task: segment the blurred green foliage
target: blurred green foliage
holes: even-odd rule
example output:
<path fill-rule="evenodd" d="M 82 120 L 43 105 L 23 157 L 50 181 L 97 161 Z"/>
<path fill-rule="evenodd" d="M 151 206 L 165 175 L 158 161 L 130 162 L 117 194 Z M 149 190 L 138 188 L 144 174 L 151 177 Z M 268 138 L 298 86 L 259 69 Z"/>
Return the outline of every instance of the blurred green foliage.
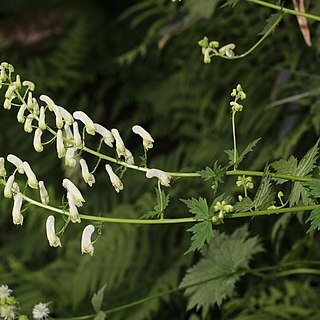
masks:
<path fill-rule="evenodd" d="M 2 2 L 0 9 L 0 58 L 14 65 L 21 77 L 36 82 L 36 94 L 46 94 L 70 111 L 83 110 L 95 120 L 109 128 L 118 128 L 134 155 L 143 154 L 140 141 L 130 134 L 132 125 L 139 124 L 151 132 L 156 142 L 149 155 L 150 165 L 167 170 L 201 170 L 218 160 L 227 163 L 227 156 L 221 151 L 232 148 L 229 103 L 230 90 L 240 82 L 247 94 L 244 110 L 237 119 L 238 149 L 242 150 L 254 139 L 263 137 L 253 153 L 249 155 L 241 166 L 247 169 L 263 169 L 265 163 L 294 154 L 299 158 L 316 142 L 320 129 L 319 68 L 320 30 L 318 22 L 308 21 L 314 46 L 306 47 L 294 16 L 286 16 L 270 38 L 245 59 L 236 61 L 213 59 L 210 65 L 204 65 L 197 42 L 205 35 L 222 43 L 236 42 L 238 52 L 243 52 L 253 44 L 273 11 L 241 0 L 235 8 L 224 7 L 216 0 L 187 0 L 183 3 L 173 3 L 167 0 L 112 1 L 20 1 Z M 71 316 L 91 313 L 91 295 L 107 283 L 103 306 L 107 309 L 178 286 L 185 273 L 199 258 L 198 254 L 183 255 L 190 245 L 190 234 L 185 232 L 188 226 L 141 226 L 105 224 L 93 258 L 79 254 L 82 226 L 72 226 L 63 237 L 63 248 L 50 249 L 44 233 L 47 213 L 32 206 L 27 210 L 24 227 L 13 226 L 11 220 L 11 202 L 0 197 L 0 283 L 6 283 L 14 289 L 16 297 L 28 308 L 40 301 L 52 301 L 53 316 Z M 320 307 L 317 276 L 297 276 L 261 280 L 247 275 L 238 285 L 235 296 L 219 309 L 212 309 L 205 319 L 256 319 L 259 314 L 267 319 L 317 319 L 314 315 Z M 261 217 L 250 221 L 249 228 L 251 234 L 260 236 L 267 253 L 258 256 L 253 265 L 268 265 L 286 261 L 304 259 L 318 260 L 320 255 L 317 246 L 320 236 L 312 232 L 305 234 L 304 216 L 286 214 L 278 217 Z M 92 191 L 85 188 L 87 212 L 118 217 L 139 217 L 154 206 L 153 185 L 137 172 L 128 172 L 124 179 L 125 190 L 118 195 L 111 186 L 103 169 L 97 175 L 97 184 Z M 12 152 L 31 163 L 37 175 L 47 182 L 53 204 L 60 205 L 63 192 L 61 184 L 63 176 L 77 173 L 65 172 L 53 151 L 54 146 L 47 146 L 42 154 L 31 153 L 32 137 L 24 133 L 12 112 L 1 110 L 0 125 L 0 152 L 2 157 Z M 112 314 L 111 319 L 197 319 L 196 310 L 186 311 L 187 302 L 181 292 Z M 212 197 L 209 184 L 193 179 L 174 183 L 167 213 L 171 217 L 185 215 L 186 209 L 178 199 L 199 196 Z M 228 221 L 218 228 L 229 233 L 244 221 Z M 230 177 L 222 187 L 236 195 L 235 178 Z M 320 15 L 320 4 L 310 2 L 309 11 Z"/>

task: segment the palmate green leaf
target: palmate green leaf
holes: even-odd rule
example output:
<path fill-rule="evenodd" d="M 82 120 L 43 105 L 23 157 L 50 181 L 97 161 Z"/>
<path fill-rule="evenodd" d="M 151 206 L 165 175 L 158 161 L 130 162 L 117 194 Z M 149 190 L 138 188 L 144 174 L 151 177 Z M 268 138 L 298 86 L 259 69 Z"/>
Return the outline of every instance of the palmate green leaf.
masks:
<path fill-rule="evenodd" d="M 199 197 L 199 200 L 198 200 L 194 198 L 185 200 L 181 199 L 182 202 L 186 204 L 190 212 L 194 214 L 197 219 L 204 219 L 206 220 L 211 217 L 210 215 L 208 206 L 207 201 L 205 198 Z"/>
<path fill-rule="evenodd" d="M 257 237 L 249 238 L 247 226 L 244 226 L 234 231 L 233 235 L 227 235 L 214 230 L 212 239 L 209 245 L 202 250 L 203 258 L 194 266 L 188 270 L 186 275 L 179 286 L 182 288 L 187 286 L 191 286 L 185 289 L 185 293 L 189 298 L 188 309 L 197 308 L 197 310 L 202 309 L 203 317 L 208 312 L 209 308 L 216 304 L 220 306 L 223 300 L 231 296 L 236 283 L 240 278 L 240 274 L 235 274 L 236 271 L 248 268 L 249 262 L 253 255 L 263 250 Z"/>
<path fill-rule="evenodd" d="M 319 148 L 318 149 L 319 139 L 314 146 L 306 153 L 299 163 L 298 163 L 296 158 L 292 156 L 287 160 L 280 160 L 273 163 L 271 165 L 275 170 L 277 174 L 286 174 L 296 176 L 309 176 L 315 167 L 316 162 L 319 158 L 318 154 Z M 293 185 L 289 199 L 289 205 L 292 206 L 296 204 L 301 200 L 304 205 L 309 205 L 313 203 L 313 202 L 308 193 L 308 188 L 307 190 L 306 185 L 296 180 Z M 276 179 L 278 183 L 282 184 L 286 180 L 282 179 Z"/>
<path fill-rule="evenodd" d="M 222 177 L 225 175 L 226 169 L 221 167 L 221 165 L 219 165 L 217 161 L 214 164 L 213 168 L 208 167 L 208 166 L 203 170 L 196 172 L 200 174 L 202 179 L 204 179 L 204 181 L 209 181 L 207 180 L 213 179 L 217 182 L 223 182 Z"/>
<path fill-rule="evenodd" d="M 188 231 L 193 233 L 191 240 L 192 242 L 190 247 L 185 254 L 189 253 L 193 251 L 201 249 L 205 242 L 208 242 L 212 236 L 212 231 L 211 212 L 208 206 L 206 198 L 199 197 L 199 200 L 194 198 L 185 200 L 180 200 L 186 204 L 190 212 L 195 215 L 195 218 L 205 220 L 195 224 L 186 231 Z"/>
<path fill-rule="evenodd" d="M 310 215 L 306 221 L 306 222 L 310 222 L 310 227 L 308 231 L 306 232 L 309 232 L 313 230 L 320 230 L 320 208 L 316 208 L 318 209 L 314 209 L 310 214 Z"/>
<path fill-rule="evenodd" d="M 320 180 L 316 179 L 315 179 L 310 182 L 307 182 L 303 184 L 309 188 L 309 192 L 312 196 L 316 198 L 320 198 Z"/>
<path fill-rule="evenodd" d="M 280 13 L 274 13 L 276 14 L 272 14 L 266 21 L 266 24 L 263 29 L 258 35 L 262 35 L 262 36 L 268 32 L 273 26 L 276 21 L 284 14 Z"/>
<path fill-rule="evenodd" d="M 213 232 L 212 225 L 211 221 L 204 221 L 202 222 L 197 223 L 187 230 L 188 231 L 193 233 L 191 240 L 192 242 L 190 248 L 184 253 L 187 254 L 196 250 L 200 250 L 207 241 L 207 244 L 213 235 Z"/>

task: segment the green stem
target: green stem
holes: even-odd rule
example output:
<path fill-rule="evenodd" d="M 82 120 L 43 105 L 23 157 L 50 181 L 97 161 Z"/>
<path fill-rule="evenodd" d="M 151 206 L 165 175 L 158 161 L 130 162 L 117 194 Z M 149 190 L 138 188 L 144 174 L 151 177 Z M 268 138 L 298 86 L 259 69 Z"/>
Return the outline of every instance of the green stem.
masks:
<path fill-rule="evenodd" d="M 237 157 L 237 153 L 236 138 L 236 132 L 235 121 L 235 117 L 236 111 L 233 111 L 232 114 L 232 123 L 233 139 L 233 156 L 234 166 L 234 170 L 236 170 Z"/>
<path fill-rule="evenodd" d="M 104 217 L 92 215 L 88 215 L 80 214 L 80 218 L 86 220 L 106 222 L 112 223 L 129 224 L 139 224 L 143 225 L 164 224 L 189 223 L 201 222 L 202 220 L 191 217 L 184 218 L 156 219 L 140 219 L 122 218 Z M 291 207 L 287 208 L 282 208 L 267 210 L 233 213 L 226 214 L 224 218 L 234 218 L 251 217 L 276 214 L 290 212 L 311 211 L 315 209 L 320 208 L 320 204 L 316 205 Z M 58 208 L 47 205 L 23 195 L 24 200 L 32 204 L 50 211 L 60 214 L 64 215 L 69 216 L 68 212 Z"/>
<path fill-rule="evenodd" d="M 163 205 L 162 192 L 161 187 L 160 180 L 158 180 L 158 188 L 160 203 L 160 219 L 163 220 L 164 218 Z"/>
<path fill-rule="evenodd" d="M 283 15 L 281 15 L 274 23 L 269 29 L 261 38 L 260 40 L 255 43 L 252 47 L 242 54 L 229 57 L 227 56 L 218 54 L 219 57 L 230 60 L 240 59 L 248 55 L 258 47 L 273 31 L 283 18 Z M 214 54 L 211 56 L 215 56 L 217 54 Z M 250 0 L 246 0 L 248 1 Z"/>
<path fill-rule="evenodd" d="M 298 11 L 297 11 L 283 7 L 270 3 L 264 1 L 258 0 L 245 0 L 248 2 L 254 3 L 259 5 L 267 7 L 278 10 L 278 11 L 282 11 L 282 12 L 297 16 L 301 16 L 307 18 L 318 21 L 320 21 L 320 17 L 315 15 Z"/>

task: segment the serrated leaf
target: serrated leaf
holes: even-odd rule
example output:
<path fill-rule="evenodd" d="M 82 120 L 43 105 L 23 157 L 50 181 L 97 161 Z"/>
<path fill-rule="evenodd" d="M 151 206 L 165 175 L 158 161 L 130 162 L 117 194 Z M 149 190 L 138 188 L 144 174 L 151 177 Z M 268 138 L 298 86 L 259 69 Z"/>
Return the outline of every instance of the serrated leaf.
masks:
<path fill-rule="evenodd" d="M 214 230 L 212 239 L 209 244 L 202 252 L 203 258 L 194 266 L 188 270 L 186 275 L 182 281 L 179 287 L 191 286 L 185 290 L 185 294 L 189 297 L 188 309 L 197 308 L 197 310 L 203 308 L 202 312 L 204 317 L 211 306 L 217 305 L 220 306 L 223 300 L 231 296 L 234 289 L 235 283 L 240 279 L 240 274 L 234 274 L 235 271 L 248 268 L 249 262 L 253 255 L 263 250 L 257 237 L 249 238 L 247 226 L 243 226 L 235 231 L 231 236 L 227 235 Z"/>
<path fill-rule="evenodd" d="M 312 211 L 310 215 L 306 221 L 306 222 L 310 222 L 311 225 L 310 226 L 309 230 L 306 232 L 310 232 L 312 230 L 320 230 L 320 208 L 317 208 Z"/>
<path fill-rule="evenodd" d="M 144 214 L 139 218 L 142 219 L 146 219 L 155 218 L 159 218 L 161 214 L 160 212 L 156 211 L 152 210 L 154 211 L 150 211 Z"/>
<path fill-rule="evenodd" d="M 261 139 L 262 138 L 259 138 L 249 143 L 247 147 L 245 149 L 240 155 L 237 160 L 237 161 L 236 165 L 238 166 L 244 159 L 247 154 L 253 151 L 253 149 Z"/>
<path fill-rule="evenodd" d="M 254 208 L 254 202 L 248 197 L 246 197 L 241 200 L 243 201 L 240 201 L 234 204 L 233 207 L 235 212 L 244 212 L 248 211 L 253 208 Z"/>
<path fill-rule="evenodd" d="M 94 320 L 102 320 L 106 319 L 106 313 L 102 311 L 100 311 L 95 315 Z"/>
<path fill-rule="evenodd" d="M 267 209 L 271 204 L 272 206 L 274 198 L 274 194 L 275 193 L 271 192 L 271 177 L 268 173 L 267 169 L 266 169 L 260 183 L 260 185 L 256 193 L 255 197 L 253 201 L 254 202 L 255 210 L 260 210 Z"/>
<path fill-rule="evenodd" d="M 288 160 L 281 159 L 281 160 L 275 162 L 270 165 L 275 170 L 277 174 L 281 174 L 296 175 L 298 164 L 298 163 L 297 159 L 293 156 L 291 155 Z M 280 184 L 281 184 L 287 181 L 283 179 L 282 179 L 274 179 Z"/>
<path fill-rule="evenodd" d="M 184 253 L 187 254 L 196 250 L 200 250 L 205 243 L 205 242 L 209 242 L 213 234 L 212 224 L 211 221 L 202 221 L 204 222 L 197 223 L 187 230 L 188 231 L 193 233 L 191 240 L 192 242 L 190 248 Z"/>
<path fill-rule="evenodd" d="M 315 168 L 315 164 L 319 157 L 318 154 L 318 148 L 319 140 L 318 140 L 315 145 L 311 148 L 301 160 L 298 165 L 296 173 L 297 176 L 305 176 L 309 174 Z"/>
<path fill-rule="evenodd" d="M 105 284 L 98 292 L 93 295 L 91 302 L 94 309 L 97 313 L 101 310 L 102 300 L 103 302 L 104 293 L 106 286 Z"/>
<path fill-rule="evenodd" d="M 310 197 L 308 191 L 301 182 L 295 181 L 293 184 L 293 185 L 289 198 L 289 205 L 292 206 L 293 206 L 299 202 L 301 198 L 303 204 L 306 205 L 311 205 L 314 203 Z"/>
<path fill-rule="evenodd" d="M 229 161 L 229 166 L 235 165 L 234 164 L 234 155 L 233 151 L 234 153 L 233 149 L 228 149 L 230 150 L 224 150 L 224 153 L 226 153 L 228 157 Z"/>
<path fill-rule="evenodd" d="M 309 182 L 304 183 L 304 185 L 308 187 L 310 189 L 309 193 L 314 197 L 316 198 L 320 198 L 320 180 L 317 180 L 315 179 Z"/>
<path fill-rule="evenodd" d="M 281 13 L 274 13 L 276 14 L 272 14 L 266 21 L 266 24 L 263 29 L 258 35 L 262 35 L 262 36 L 268 32 L 273 26 L 276 22 L 283 14 Z M 280 23 L 280 20 L 279 21 Z"/>
<path fill-rule="evenodd" d="M 194 198 L 185 200 L 181 199 L 182 202 L 186 204 L 189 209 L 190 212 L 194 214 L 197 219 L 203 219 L 208 220 L 206 219 L 210 218 L 209 209 L 207 204 L 207 200 L 205 198 L 199 197 L 199 200 L 198 200 Z"/>
<path fill-rule="evenodd" d="M 204 179 L 204 181 L 209 181 L 207 180 L 213 179 L 217 181 L 215 182 L 223 182 L 222 178 L 224 175 L 226 171 L 226 169 L 221 167 L 222 166 L 217 163 L 219 162 L 215 162 L 213 168 L 208 167 L 208 166 L 203 170 L 196 172 L 199 173 L 202 179 Z"/>

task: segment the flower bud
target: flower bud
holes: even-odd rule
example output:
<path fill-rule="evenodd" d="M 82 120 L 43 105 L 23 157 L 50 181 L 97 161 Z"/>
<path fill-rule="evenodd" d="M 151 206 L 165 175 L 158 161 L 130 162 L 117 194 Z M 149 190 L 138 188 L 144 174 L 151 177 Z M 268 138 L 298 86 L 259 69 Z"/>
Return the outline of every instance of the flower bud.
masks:
<path fill-rule="evenodd" d="M 60 158 L 64 157 L 66 152 L 65 148 L 62 134 L 62 130 L 58 130 L 57 132 L 56 141 L 56 146 L 58 158 Z"/>
<path fill-rule="evenodd" d="M 42 130 L 46 130 L 47 126 L 46 127 L 45 116 L 45 109 L 42 105 L 40 108 L 39 117 L 38 127 Z"/>
<path fill-rule="evenodd" d="M 29 186 L 34 189 L 38 189 L 38 183 L 37 179 L 28 162 L 24 161 L 23 164 L 24 170 L 26 175 L 28 179 L 29 180 L 27 182 Z"/>
<path fill-rule="evenodd" d="M 5 177 L 6 175 L 6 170 L 4 164 L 4 158 L 2 157 L 0 157 L 0 177 Z"/>
<path fill-rule="evenodd" d="M 41 152 L 43 151 L 43 147 L 41 142 L 41 138 L 43 131 L 39 128 L 37 128 L 34 135 L 33 144 L 34 148 L 37 152 Z"/>
<path fill-rule="evenodd" d="M 14 203 L 12 212 L 13 222 L 14 224 L 19 225 L 19 224 L 22 225 L 23 223 L 24 218 L 21 213 L 21 210 L 23 198 L 21 193 L 18 193 L 18 194 L 14 196 Z"/>
<path fill-rule="evenodd" d="M 122 139 L 120 135 L 118 130 L 116 129 L 112 129 L 111 132 L 115 140 L 116 144 L 116 151 L 119 158 L 122 156 L 125 156 L 125 149 L 126 149 Z"/>
<path fill-rule="evenodd" d="M 4 197 L 7 198 L 12 198 L 12 189 L 15 177 L 13 173 L 8 179 L 5 186 L 4 191 Z"/>
<path fill-rule="evenodd" d="M 17 121 L 20 123 L 24 123 L 25 119 L 24 113 L 27 107 L 26 104 L 22 104 L 17 114 Z"/>
<path fill-rule="evenodd" d="M 43 181 L 39 181 L 40 198 L 42 203 L 42 204 L 46 204 L 46 206 L 49 202 L 49 196 L 47 190 Z"/>
<path fill-rule="evenodd" d="M 67 192 L 67 196 L 69 208 L 69 214 L 71 222 L 76 223 L 80 223 L 81 221 L 75 201 L 75 198 L 73 194 L 69 192 Z"/>

